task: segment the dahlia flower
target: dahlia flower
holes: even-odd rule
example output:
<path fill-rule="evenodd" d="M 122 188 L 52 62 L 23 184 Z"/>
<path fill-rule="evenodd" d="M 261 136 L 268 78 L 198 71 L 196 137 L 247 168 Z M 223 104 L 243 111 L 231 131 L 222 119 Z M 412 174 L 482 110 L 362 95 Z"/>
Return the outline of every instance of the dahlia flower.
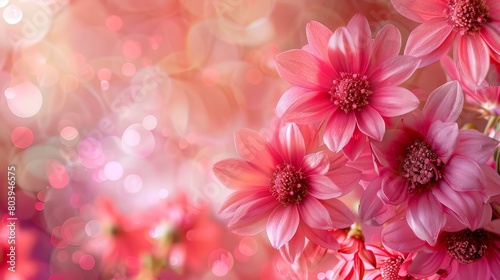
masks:
<path fill-rule="evenodd" d="M 410 56 L 399 56 L 401 45 L 401 36 L 399 30 L 393 25 L 385 25 L 373 39 L 369 24 L 365 17 L 358 14 L 353 17 L 346 27 L 341 27 L 333 32 L 323 25 L 314 21 L 309 22 L 306 28 L 308 44 L 301 49 L 290 50 L 276 56 L 276 67 L 281 77 L 294 86 L 284 93 L 276 106 L 276 114 L 285 121 L 308 124 L 326 121 L 326 125 L 323 140 L 330 150 L 337 152 L 342 150 L 349 159 L 353 160 L 359 156 L 363 149 L 366 136 L 376 140 L 381 140 L 385 131 L 385 118 L 399 116 L 411 111 L 418 106 L 419 101 L 411 91 L 398 86 L 409 78 L 417 68 L 419 60 Z"/>
<path fill-rule="evenodd" d="M 360 172 L 344 165 L 346 161 L 341 154 L 329 156 L 326 150 L 313 143 L 318 139 L 316 129 L 289 123 L 279 127 L 275 138 L 268 141 L 256 132 L 248 129 L 240 129 L 234 137 L 237 150 L 242 159 L 226 159 L 214 164 L 214 173 L 223 184 L 236 191 L 226 199 L 221 208 L 220 215 L 228 221 L 228 227 L 235 233 L 247 235 L 257 234 L 265 229 L 271 245 L 275 248 L 282 248 L 288 256 L 288 260 L 295 261 L 304 249 L 306 239 L 325 248 L 337 249 L 339 245 L 329 230 L 351 226 L 354 217 L 348 207 L 337 198 L 359 181 Z"/>
<path fill-rule="evenodd" d="M 408 55 L 415 56 L 422 59 L 421 67 L 425 66 L 437 61 L 454 46 L 454 58 L 457 64 L 462 71 L 465 78 L 479 86 L 484 80 L 489 69 L 490 56 L 496 60 L 500 60 L 500 2 L 496 0 L 422 0 L 418 1 L 410 0 L 391 0 L 396 10 L 404 16 L 421 24 L 410 33 L 404 53 Z"/>
<path fill-rule="evenodd" d="M 381 166 L 379 178 L 372 181 L 361 198 L 359 210 L 362 221 L 373 224 L 380 224 L 393 217 L 396 210 L 405 214 L 406 220 L 410 227 L 418 237 L 432 245 L 436 244 L 439 233 L 446 224 L 446 214 L 451 215 L 473 230 L 478 228 L 485 201 L 497 192 L 500 176 L 489 166 L 485 164 L 492 156 L 499 142 L 473 130 L 459 130 L 456 120 L 462 109 L 464 98 L 457 81 L 453 81 L 443 85 L 432 92 L 421 112 L 417 110 L 410 115 L 404 117 L 398 127 L 389 131 L 381 142 L 373 144 L 374 153 Z"/>

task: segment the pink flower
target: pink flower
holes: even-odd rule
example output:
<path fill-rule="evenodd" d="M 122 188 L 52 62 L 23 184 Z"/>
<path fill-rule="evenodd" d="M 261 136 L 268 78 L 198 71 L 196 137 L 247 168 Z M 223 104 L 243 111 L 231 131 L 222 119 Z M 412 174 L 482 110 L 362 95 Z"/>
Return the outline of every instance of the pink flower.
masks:
<path fill-rule="evenodd" d="M 299 257 L 305 245 L 305 238 L 323 247 L 335 249 L 340 245 L 327 230 L 351 226 L 354 217 L 348 207 L 336 198 L 342 195 L 345 189 L 350 189 L 358 183 L 360 175 L 359 171 L 343 166 L 347 161 L 341 154 L 329 156 L 328 150 L 318 149 L 317 138 L 317 131 L 305 126 L 301 127 L 295 124 L 286 124 L 276 131 L 274 139 L 268 141 L 254 131 L 247 129 L 240 129 L 235 136 L 236 148 L 242 159 L 227 159 L 214 164 L 214 171 L 219 180 L 228 187 L 236 190 L 223 204 L 220 212 L 222 217 L 229 220 L 228 225 L 233 232 L 240 234 L 256 234 L 266 229 L 271 245 L 275 248 L 281 248 L 286 245 L 286 253 L 292 261 Z"/>
<path fill-rule="evenodd" d="M 454 58 L 460 71 L 462 71 L 465 78 L 479 86 L 484 80 L 489 67 L 490 56 L 496 59 L 500 58 L 500 2 L 496 0 L 428 0 L 424 1 L 402 0 L 391 0 L 396 10 L 407 18 L 422 24 L 413 30 L 409 36 L 404 54 L 422 58 L 421 67 L 437 61 L 442 56 L 447 53 L 452 45 L 454 46 Z"/>
<path fill-rule="evenodd" d="M 401 45 L 401 35 L 394 25 L 386 25 L 380 30 L 374 40 L 367 19 L 358 14 L 353 17 L 346 27 L 340 27 L 334 33 L 318 22 L 311 21 L 306 28 L 308 44 L 301 49 L 286 51 L 276 57 L 276 66 L 281 78 L 295 86 L 285 91 L 276 108 L 276 114 L 285 121 L 301 123 L 314 123 L 327 121 L 323 139 L 330 150 L 337 152 L 341 150 L 352 160 L 358 157 L 362 150 L 367 136 L 376 140 L 381 140 L 385 131 L 385 118 L 397 116 L 410 112 L 418 106 L 419 100 L 408 90 L 398 86 L 412 75 L 419 63 L 417 58 L 406 56 L 398 56 Z"/>
<path fill-rule="evenodd" d="M 435 246 L 429 246 L 418 239 L 408 227 L 404 221 L 400 220 L 392 224 L 385 229 L 384 240 L 388 246 L 399 248 L 403 250 L 411 250 L 417 253 L 407 270 L 410 275 L 417 277 L 427 277 L 437 273 L 443 278 L 464 280 L 473 279 L 499 279 L 500 275 L 500 220 L 495 220 L 491 221 L 491 208 L 487 207 L 480 217 L 481 223 L 477 229 L 465 228 L 460 222 L 456 221 L 449 223 L 445 229 L 440 233 Z"/>
<path fill-rule="evenodd" d="M 362 221 L 373 224 L 380 224 L 395 216 L 395 211 L 405 214 L 408 224 L 418 237 L 432 245 L 436 244 L 439 233 L 446 223 L 445 213 L 451 215 L 473 230 L 477 229 L 484 204 L 491 196 L 498 192 L 500 177 L 492 168 L 485 164 L 493 153 L 499 142 L 473 130 L 459 130 L 456 120 L 461 112 L 464 100 L 457 81 L 447 83 L 433 91 L 422 110 L 404 117 L 400 125 L 396 128 L 387 132 L 382 142 L 373 143 L 374 152 L 381 165 L 380 177 L 372 181 L 361 198 L 359 211 Z"/>

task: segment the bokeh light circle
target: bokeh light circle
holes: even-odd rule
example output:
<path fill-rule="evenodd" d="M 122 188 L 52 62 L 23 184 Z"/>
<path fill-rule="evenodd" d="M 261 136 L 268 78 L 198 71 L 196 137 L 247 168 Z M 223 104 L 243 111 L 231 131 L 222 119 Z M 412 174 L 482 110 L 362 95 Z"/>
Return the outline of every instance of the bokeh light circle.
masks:
<path fill-rule="evenodd" d="M 151 131 L 147 130 L 142 124 L 133 124 L 126 129 L 122 135 L 121 142 L 122 149 L 127 153 L 136 156 L 140 158 L 144 158 L 148 156 L 152 153 L 155 148 L 155 139 Z"/>
<path fill-rule="evenodd" d="M 104 167 L 104 174 L 108 180 L 114 181 L 118 180 L 122 177 L 123 173 L 123 167 L 119 162 L 113 161 L 109 161 Z"/>
<path fill-rule="evenodd" d="M 13 25 L 17 24 L 22 21 L 23 15 L 23 11 L 18 6 L 14 5 L 10 5 L 6 7 L 5 8 L 3 12 L 3 18 L 5 22 L 5 23 Z"/>
<path fill-rule="evenodd" d="M 17 127 L 12 131 L 11 136 L 11 140 L 14 146 L 18 148 L 23 149 L 27 148 L 32 145 L 34 138 L 34 134 L 29 128 L 21 126 Z"/>
<path fill-rule="evenodd" d="M 5 89 L 5 95 L 7 99 L 7 103 L 9 108 L 13 114 L 19 117 L 26 118 L 32 117 L 37 114 L 40 110 L 42 106 L 42 100 L 43 100 L 41 92 L 37 87 L 30 82 L 27 81 L 20 84 Z"/>

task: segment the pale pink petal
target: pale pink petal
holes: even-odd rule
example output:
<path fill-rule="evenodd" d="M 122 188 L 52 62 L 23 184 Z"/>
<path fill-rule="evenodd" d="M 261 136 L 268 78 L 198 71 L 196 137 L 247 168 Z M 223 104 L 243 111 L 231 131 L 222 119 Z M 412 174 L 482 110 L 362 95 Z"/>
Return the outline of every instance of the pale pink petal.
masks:
<path fill-rule="evenodd" d="M 332 87 L 332 82 L 335 76 L 332 68 L 318 58 L 306 51 L 302 50 L 290 50 L 277 55 L 275 59 L 277 71 L 284 80 L 294 85 L 314 90 L 328 90 Z"/>
<path fill-rule="evenodd" d="M 473 230 L 475 230 L 480 223 L 484 207 L 483 201 L 480 192 L 458 192 L 451 188 L 445 180 L 441 180 L 439 187 L 432 188 L 432 193 L 440 203 L 450 210 L 448 213 L 459 220 L 465 225 Z"/>
<path fill-rule="evenodd" d="M 269 217 L 273 210 L 277 207 L 282 207 L 277 202 L 274 197 L 270 196 L 261 196 L 263 197 L 256 198 L 252 201 L 236 209 L 235 213 L 232 219 L 229 221 L 228 226 L 232 232 L 242 235 L 254 235 L 264 230 L 267 223 Z"/>
<path fill-rule="evenodd" d="M 445 72 L 449 77 L 449 81 L 451 80 L 455 80 L 460 81 L 460 75 L 457 70 L 456 66 L 452 59 L 448 56 L 443 56 L 440 61 L 445 71 Z"/>
<path fill-rule="evenodd" d="M 291 239 L 290 241 L 285 244 L 285 245 L 279 248 L 279 250 L 284 259 L 290 263 L 295 263 L 303 252 L 305 245 L 305 237 L 302 231 L 299 226 L 299 228 L 296 233 Z"/>
<path fill-rule="evenodd" d="M 463 264 L 458 262 L 458 266 L 457 273 L 453 279 L 460 280 L 483 279 L 492 279 L 492 275 L 490 269 L 490 264 L 489 266 L 488 261 L 484 256 L 482 258 L 475 262 L 468 264 Z"/>
<path fill-rule="evenodd" d="M 298 207 L 302 220 L 310 227 L 315 229 L 330 230 L 334 229 L 333 223 L 329 213 L 325 207 L 315 198 L 311 196 L 307 196 L 306 198 L 299 203 Z"/>
<path fill-rule="evenodd" d="M 289 241 L 295 234 L 297 230 L 299 223 L 300 219 L 297 207 L 294 205 L 290 205 L 286 206 L 278 206 L 271 214 L 268 220 L 266 229 L 268 238 L 272 246 L 277 249 L 279 248 Z"/>
<path fill-rule="evenodd" d="M 370 74 L 368 78 L 373 89 L 375 90 L 379 87 L 396 86 L 402 83 L 408 79 L 415 71 L 419 65 L 419 59 L 411 56 L 397 56 L 389 59 L 385 61 L 379 66 Z"/>
<path fill-rule="evenodd" d="M 483 27 L 480 32 L 481 36 L 494 53 L 500 54 L 500 23 L 494 23 L 490 24 L 484 24 Z"/>
<path fill-rule="evenodd" d="M 282 154 L 286 162 L 297 165 L 301 164 L 302 161 L 306 153 L 306 148 L 303 136 L 297 124 L 293 123 L 286 124 L 280 129 L 279 138 L 282 150 Z"/>
<path fill-rule="evenodd" d="M 384 245 L 399 252 L 415 252 L 420 250 L 424 247 L 426 243 L 422 240 L 417 237 L 408 224 L 405 220 L 398 219 L 393 222 L 388 223 L 382 230 L 382 241 Z"/>
<path fill-rule="evenodd" d="M 400 204 L 408 199 L 408 188 L 406 179 L 399 176 L 393 176 L 389 175 L 388 177 L 387 175 L 382 178 L 380 196 L 383 201 L 390 204 L 396 205 Z"/>
<path fill-rule="evenodd" d="M 492 251 L 488 257 L 489 267 L 491 271 L 492 277 L 495 280 L 500 280 L 500 250 L 492 250 Z"/>
<path fill-rule="evenodd" d="M 371 182 L 363 193 L 360 200 L 359 208 L 358 212 L 362 223 L 370 225 L 379 226 L 386 222 L 388 219 L 393 217 L 394 212 L 390 211 L 389 207 L 381 200 L 377 194 L 381 187 L 382 178 L 377 178 Z"/>
<path fill-rule="evenodd" d="M 500 194 L 500 176 L 495 169 L 490 166 L 483 164 L 484 165 L 480 165 L 482 172 L 483 173 L 485 177 L 485 181 L 484 186 L 485 187 L 484 192 L 488 197 L 492 197 Z"/>
<path fill-rule="evenodd" d="M 269 142 L 256 132 L 252 130 L 246 128 L 238 130 L 235 134 L 235 142 L 236 148 L 241 158 L 253 164 L 257 168 L 261 169 L 264 173 L 268 174 L 272 174 L 276 166 L 281 163 L 280 161 L 281 159 L 274 148 L 269 144 Z"/>
<path fill-rule="evenodd" d="M 358 112 L 356 112 L 356 118 L 358 127 L 361 132 L 366 135 L 378 141 L 381 141 L 384 135 L 385 131 L 385 122 L 381 115 L 374 109 L 370 105 L 366 105 Z"/>
<path fill-rule="evenodd" d="M 416 96 L 410 91 L 404 88 L 400 87 L 389 86 L 389 87 L 378 88 L 374 90 L 371 96 L 370 103 L 369 105 L 377 111 L 378 111 L 381 116 L 387 117 L 391 117 L 400 116 L 405 114 L 417 108 L 420 102 Z"/>
<path fill-rule="evenodd" d="M 489 67 L 489 61 L 490 59 L 488 47 L 484 41 L 471 35 L 464 35 L 459 38 L 454 53 L 454 58 L 457 63 L 457 67 L 463 71 L 464 79 L 468 80 L 477 85 L 479 85 L 483 83 L 486 77 Z"/>
<path fill-rule="evenodd" d="M 428 242 L 432 247 L 436 244 L 438 236 L 446 221 L 444 214 L 444 210 L 441 204 L 439 203 L 431 192 L 421 194 L 410 197 L 408 204 L 408 209 L 406 213 L 406 217 L 408 224 L 418 238 Z"/>
<path fill-rule="evenodd" d="M 242 207 L 250 203 L 251 204 L 256 200 L 267 196 L 272 197 L 270 193 L 268 188 L 264 188 L 258 191 L 254 190 L 236 191 L 229 195 L 221 206 L 219 210 L 219 215 L 222 219 L 227 220 L 232 219 L 236 212 L 238 208 Z"/>
<path fill-rule="evenodd" d="M 335 182 L 338 187 L 342 190 L 342 196 L 352 191 L 355 187 L 359 186 L 359 180 L 361 179 L 362 173 L 361 171 L 350 167 L 344 166 L 333 170 L 326 174 L 331 180 Z"/>
<path fill-rule="evenodd" d="M 355 14 L 351 19 L 347 25 L 346 28 L 349 32 L 353 38 L 354 43 L 359 51 L 358 50 L 359 58 L 359 62 L 358 73 L 364 73 L 366 70 L 370 61 L 371 51 L 373 42 L 371 29 L 366 17 L 360 14 Z"/>
<path fill-rule="evenodd" d="M 365 147 L 368 140 L 367 136 L 361 132 L 358 128 L 355 128 L 352 137 L 342 150 L 343 154 L 351 161 L 355 161 L 362 153 Z"/>
<path fill-rule="evenodd" d="M 498 147 L 499 143 L 498 141 L 485 135 L 481 133 L 476 130 L 460 130 L 458 137 L 458 143 L 455 150 L 454 154 L 462 155 L 472 159 L 476 162 L 480 164 L 485 163 L 490 159 L 493 154 L 495 149 Z"/>
<path fill-rule="evenodd" d="M 429 122 L 433 122 L 439 120 L 443 122 L 449 122 L 456 121 L 459 115 L 461 114 L 464 103 L 464 96 L 457 81 L 448 82 L 431 92 L 422 110 L 425 117 Z"/>
<path fill-rule="evenodd" d="M 299 87 L 291 87 L 282 95 L 275 109 L 276 115 L 281 118 L 286 122 L 309 123 L 317 123 L 325 120 L 333 113 L 336 108 L 331 101 L 328 93 L 324 91 L 312 91 Z"/>
<path fill-rule="evenodd" d="M 306 26 L 306 32 L 307 40 L 310 46 L 312 54 L 324 61 L 329 63 L 328 50 L 328 44 L 329 40 L 333 33 L 331 30 L 322 24 L 316 21 L 309 21 Z"/>
<path fill-rule="evenodd" d="M 323 137 L 325 143 L 329 149 L 335 152 L 339 152 L 350 140 L 353 134 L 356 123 L 356 118 L 354 113 L 346 113 L 341 110 L 336 110 L 327 123 Z"/>
<path fill-rule="evenodd" d="M 419 1 L 411 0 L 391 0 L 394 7 L 399 13 L 408 18 L 412 20 L 421 23 L 433 19 L 446 17 L 445 13 L 447 6 L 446 1 L 434 0 Z"/>
<path fill-rule="evenodd" d="M 354 39 L 348 30 L 344 27 L 341 27 L 336 30 L 332 36 L 329 41 L 329 45 L 328 54 L 332 65 L 338 72 L 357 73 L 361 74 L 360 69 L 360 57 L 359 50 L 356 45 Z"/>
<path fill-rule="evenodd" d="M 403 54 L 418 57 L 425 57 L 439 49 L 447 40 L 451 36 L 453 29 L 447 22 L 447 18 L 443 17 L 430 20 L 418 26 L 410 33 L 404 52 Z M 449 50 L 447 49 L 442 49 L 439 57 L 436 57 L 436 61 Z"/>
<path fill-rule="evenodd" d="M 269 185 L 268 184 L 270 177 L 262 173 L 256 169 L 247 162 L 243 160 L 239 159 L 226 159 L 216 163 L 213 168 L 214 173 L 221 183 L 222 183 L 229 188 L 236 189 L 242 189 L 263 186 Z"/>
<path fill-rule="evenodd" d="M 339 229 L 344 228 L 350 227 L 354 222 L 354 216 L 350 209 L 341 201 L 337 199 L 330 199 L 328 200 L 320 201 L 330 214 L 334 227 Z"/>
<path fill-rule="evenodd" d="M 437 272 L 440 267 L 447 257 L 446 252 L 440 251 L 429 252 L 421 251 L 416 256 L 411 263 L 408 268 L 408 273 L 415 277 L 425 277 L 430 276 Z"/>
<path fill-rule="evenodd" d="M 328 155 L 326 151 L 319 151 L 319 152 L 308 154 L 304 157 L 302 164 L 302 169 L 306 172 L 310 174 L 326 174 L 329 169 L 330 164 L 329 161 Z"/>
<path fill-rule="evenodd" d="M 454 44 L 455 40 L 455 33 L 452 33 L 447 37 L 443 43 L 439 45 L 436 49 L 425 55 L 426 56 L 419 57 L 421 60 L 418 68 L 422 68 L 432 64 L 440 60 L 443 56 L 447 56 L 448 53 L 450 49 Z"/>
<path fill-rule="evenodd" d="M 391 24 L 387 24 L 380 29 L 374 39 L 373 48 L 372 52 L 370 65 L 367 73 L 370 73 L 377 67 L 385 61 L 393 57 L 395 57 L 400 53 L 401 47 L 401 34 L 399 30 L 395 26 Z"/>
<path fill-rule="evenodd" d="M 332 235 L 330 231 L 324 230 L 318 230 L 312 229 L 308 227 L 303 227 L 303 229 L 307 238 L 312 242 L 324 248 L 334 250 L 338 250 L 340 246 L 334 235 Z"/>
<path fill-rule="evenodd" d="M 450 161 L 446 165 L 444 175 L 444 177 L 449 184 L 454 190 L 459 191 L 482 191 L 484 182 L 484 176 L 481 169 L 477 163 L 472 160 L 465 157 L 456 155 L 452 157 Z"/>
<path fill-rule="evenodd" d="M 427 137 L 428 143 L 432 149 L 444 163 L 447 163 L 450 157 L 453 155 L 455 147 L 457 144 L 459 131 L 457 123 L 453 122 L 448 122 L 444 123 L 438 120 L 431 124 L 427 133 Z"/>
<path fill-rule="evenodd" d="M 331 179 L 324 175 L 320 175 L 314 174 L 316 175 L 311 175 L 307 177 L 308 183 L 308 190 L 307 188 L 308 193 L 315 197 L 315 198 L 323 200 L 338 197 L 342 194 L 342 190 L 334 183 L 333 183 Z"/>

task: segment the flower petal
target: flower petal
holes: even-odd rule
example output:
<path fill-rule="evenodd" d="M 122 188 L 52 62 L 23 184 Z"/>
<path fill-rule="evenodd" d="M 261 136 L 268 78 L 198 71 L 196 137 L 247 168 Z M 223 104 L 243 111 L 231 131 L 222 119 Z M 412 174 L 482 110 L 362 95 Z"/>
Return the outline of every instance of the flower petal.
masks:
<path fill-rule="evenodd" d="M 364 73 L 370 61 L 371 51 L 373 42 L 371 30 L 367 18 L 360 14 L 355 14 L 352 18 L 347 24 L 346 28 L 349 32 L 353 38 L 354 43 L 358 49 L 359 61 L 358 73 Z"/>
<path fill-rule="evenodd" d="M 381 189 L 380 195 L 382 200 L 387 203 L 395 205 L 399 205 L 408 199 L 408 190 L 406 182 L 406 179 L 404 179 L 399 176 L 393 176 L 391 174 L 385 176 L 382 178 Z"/>
<path fill-rule="evenodd" d="M 458 267 L 457 269 L 458 273 L 452 278 L 458 280 L 483 279 L 494 279 L 494 278 L 490 270 L 490 266 L 489 262 L 490 260 L 484 257 L 472 263 L 468 264 L 458 263 Z"/>
<path fill-rule="evenodd" d="M 326 151 L 319 151 L 319 152 L 308 154 L 304 157 L 302 165 L 303 170 L 308 173 L 313 174 L 326 174 L 329 169 L 330 164 L 328 155 Z"/>
<path fill-rule="evenodd" d="M 438 236 L 446 221 L 443 208 L 430 191 L 422 194 L 410 197 L 406 214 L 406 218 L 410 227 L 418 238 L 428 242 L 432 247 L 436 244 Z"/>
<path fill-rule="evenodd" d="M 342 191 L 342 196 L 348 193 L 358 186 L 362 175 L 361 171 L 351 167 L 345 166 L 341 166 L 343 167 L 336 168 L 330 171 L 327 175 Z"/>
<path fill-rule="evenodd" d="M 337 199 L 331 199 L 322 201 L 321 202 L 325 207 L 330 214 L 334 227 L 338 229 L 350 227 L 354 222 L 354 216 L 350 209 L 341 201 Z"/>
<path fill-rule="evenodd" d="M 454 190 L 462 192 L 463 191 L 482 191 L 484 183 L 484 176 L 481 169 L 477 163 L 465 157 L 461 156 L 453 156 L 447 164 L 446 164 L 444 176 L 449 184 Z"/>
<path fill-rule="evenodd" d="M 368 74 L 369 73 L 385 61 L 391 58 L 395 57 L 400 53 L 401 49 L 401 34 L 399 30 L 395 26 L 391 24 L 387 24 L 380 29 L 374 39 L 372 52 L 370 65 L 368 70 Z"/>
<path fill-rule="evenodd" d="M 247 162 L 243 160 L 239 159 L 226 159 L 216 163 L 213 168 L 214 173 L 221 183 L 230 188 L 235 189 L 242 189 L 267 185 L 270 178 L 253 167 Z"/>
<path fill-rule="evenodd" d="M 415 252 L 420 250 L 424 247 L 426 243 L 422 240 L 418 238 L 409 226 L 406 220 L 399 219 L 389 223 L 382 230 L 382 243 L 388 247 L 395 250 L 399 252 Z"/>
<path fill-rule="evenodd" d="M 400 116 L 410 112 L 417 108 L 420 102 L 416 96 L 410 91 L 404 88 L 400 87 L 396 87 L 388 86 L 390 87 L 378 88 L 372 92 L 370 102 L 370 106 L 379 112 L 380 115 L 386 117 L 391 117 Z"/>
<path fill-rule="evenodd" d="M 298 206 L 301 218 L 308 226 L 315 229 L 330 230 L 335 229 L 330 215 L 325 207 L 315 198 L 311 196 L 307 196 L 305 199 L 300 202 Z"/>
<path fill-rule="evenodd" d="M 361 132 L 358 128 L 355 128 L 355 129 L 351 138 L 347 144 L 346 144 L 342 150 L 343 154 L 351 161 L 355 161 L 362 153 L 368 141 L 367 136 Z"/>
<path fill-rule="evenodd" d="M 331 64 L 336 71 L 338 72 L 357 73 L 361 74 L 360 57 L 359 50 L 353 37 L 345 27 L 341 27 L 336 30 L 332 36 L 329 41 L 329 47 L 328 52 Z"/>
<path fill-rule="evenodd" d="M 500 24 L 496 23 L 494 24 L 484 24 L 483 27 L 480 32 L 481 36 L 494 53 L 500 54 Z"/>
<path fill-rule="evenodd" d="M 235 134 L 235 140 L 236 148 L 240 156 L 245 160 L 249 162 L 254 164 L 256 168 L 260 168 L 266 173 L 272 173 L 279 162 L 280 158 L 276 151 L 269 143 L 269 142 L 256 132 L 252 130 L 246 128 L 238 130 Z"/>
<path fill-rule="evenodd" d="M 422 1 L 406 0 L 391 0 L 394 7 L 399 13 L 408 18 L 416 22 L 421 23 L 432 19 L 445 17 L 444 11 L 447 9 L 446 1 L 431 0 Z"/>
<path fill-rule="evenodd" d="M 454 216 L 472 230 L 475 230 L 480 223 L 484 207 L 482 198 L 480 192 L 456 192 L 445 180 L 441 180 L 439 187 L 433 188 L 432 192 L 439 202 L 449 209 L 449 214 Z"/>
<path fill-rule="evenodd" d="M 280 130 L 279 136 L 280 144 L 282 150 L 282 154 L 286 162 L 293 164 L 297 166 L 301 163 L 306 153 L 306 148 L 304 139 L 300 130 L 296 123 L 288 123 L 283 126 Z"/>
<path fill-rule="evenodd" d="M 471 35 L 464 35 L 459 38 L 454 53 L 454 58 L 457 64 L 457 68 L 463 72 L 463 79 L 473 82 L 476 85 L 481 85 L 484 81 L 488 72 L 490 59 L 488 47 L 484 41 Z"/>
<path fill-rule="evenodd" d="M 289 50 L 276 56 L 275 60 L 278 73 L 284 80 L 294 85 L 314 90 L 328 90 L 332 87 L 332 82 L 335 76 L 332 68 L 318 58 L 306 51 L 302 50 Z"/>
<path fill-rule="evenodd" d="M 458 137 L 458 142 L 454 153 L 456 154 L 465 156 L 471 159 L 480 164 L 485 163 L 490 159 L 493 154 L 495 149 L 498 147 L 499 143 L 498 141 L 483 134 L 475 130 L 460 130 Z"/>
<path fill-rule="evenodd" d="M 307 177 L 308 181 L 308 193 L 316 198 L 321 200 L 334 198 L 338 197 L 342 194 L 342 190 L 334 183 L 333 183 L 331 179 L 324 175 L 311 175 Z"/>
<path fill-rule="evenodd" d="M 404 52 L 405 55 L 414 56 L 419 58 L 423 58 L 432 54 L 438 49 L 441 53 L 435 57 L 435 60 L 427 64 L 429 64 L 436 61 L 449 50 L 448 48 L 444 49 L 439 48 L 443 45 L 451 46 L 447 39 L 450 37 L 453 30 L 451 26 L 448 25 L 446 18 L 437 18 L 426 22 L 418 26 L 410 33 Z M 423 68 L 423 65 L 419 66 Z"/>
<path fill-rule="evenodd" d="M 381 187 L 381 178 L 376 178 L 368 185 L 366 189 L 363 193 L 361 197 L 358 211 L 362 223 L 375 226 L 379 226 L 386 222 L 390 218 L 394 217 L 394 212 L 390 210 L 389 206 L 384 203 L 377 194 Z"/>
<path fill-rule="evenodd" d="M 333 33 L 331 30 L 322 24 L 316 21 L 309 21 L 306 26 L 306 32 L 307 40 L 311 48 L 312 54 L 326 62 L 329 62 L 328 51 L 328 44 L 329 40 Z"/>
<path fill-rule="evenodd" d="M 443 122 L 447 122 L 456 121 L 459 115 L 461 114 L 464 102 L 464 96 L 457 81 L 448 82 L 431 92 L 422 110 L 422 111 L 426 118 L 431 122 L 439 120 Z"/>
<path fill-rule="evenodd" d="M 356 112 L 356 118 L 359 130 L 364 134 L 378 141 L 381 141 L 384 135 L 385 131 L 385 122 L 381 115 L 374 109 L 370 105 L 366 105 L 366 106 L 362 108 L 360 112 Z"/>
<path fill-rule="evenodd" d="M 332 114 L 335 109 L 335 107 L 331 101 L 329 93 L 322 91 L 312 91 L 299 87 L 291 87 L 282 95 L 276 107 L 275 112 L 278 117 L 282 118 L 285 122 L 308 123 L 317 123 L 325 120 Z"/>
<path fill-rule="evenodd" d="M 326 125 L 325 132 L 323 136 L 323 140 L 327 146 L 331 151 L 338 152 L 349 142 L 353 134 L 356 123 L 355 113 L 346 113 L 340 110 L 336 110 L 328 121 Z"/>
<path fill-rule="evenodd" d="M 269 217 L 273 210 L 277 207 L 282 207 L 276 201 L 274 197 L 268 195 L 266 196 L 262 196 L 254 199 L 250 202 L 238 208 L 235 212 L 233 218 L 229 221 L 228 226 L 232 232 L 242 235 L 254 235 L 264 230 Z"/>
<path fill-rule="evenodd" d="M 317 230 L 306 227 L 303 228 L 303 229 L 307 238 L 312 242 L 324 248 L 330 249 L 333 250 L 338 250 L 340 246 L 336 238 L 332 235 L 330 231 L 324 230 Z"/>
<path fill-rule="evenodd" d="M 305 245 L 305 237 L 301 230 L 299 228 L 296 233 L 290 240 L 289 242 L 285 243 L 285 245 L 279 248 L 279 250 L 281 254 L 284 258 L 286 260 L 290 263 L 292 264 L 296 262 L 302 253 L 304 249 Z"/>
<path fill-rule="evenodd" d="M 457 123 L 453 122 L 448 122 L 444 123 L 438 120 L 431 124 L 427 133 L 427 137 L 428 143 L 432 149 L 444 163 L 447 163 L 449 159 L 454 153 L 455 147 L 457 143 L 459 131 Z"/>
<path fill-rule="evenodd" d="M 415 71 L 418 68 L 420 61 L 419 59 L 411 56 L 397 56 L 389 59 L 385 61 L 372 72 L 369 76 L 370 86 L 375 90 L 379 87 L 396 86 L 402 83 L 408 79 Z"/>
<path fill-rule="evenodd" d="M 408 274 L 417 277 L 422 278 L 430 276 L 436 273 L 439 269 L 444 261 L 445 261 L 446 253 L 442 251 L 433 251 L 429 252 L 425 251 L 420 251 L 416 256 L 411 263 L 408 268 Z"/>
<path fill-rule="evenodd" d="M 289 242 L 291 238 L 295 235 L 300 221 L 298 210 L 295 205 L 290 205 L 286 206 L 281 206 L 277 207 L 271 214 L 268 220 L 267 225 L 267 235 L 269 239 L 272 246 L 277 249 L 284 245 L 285 243 Z"/>

